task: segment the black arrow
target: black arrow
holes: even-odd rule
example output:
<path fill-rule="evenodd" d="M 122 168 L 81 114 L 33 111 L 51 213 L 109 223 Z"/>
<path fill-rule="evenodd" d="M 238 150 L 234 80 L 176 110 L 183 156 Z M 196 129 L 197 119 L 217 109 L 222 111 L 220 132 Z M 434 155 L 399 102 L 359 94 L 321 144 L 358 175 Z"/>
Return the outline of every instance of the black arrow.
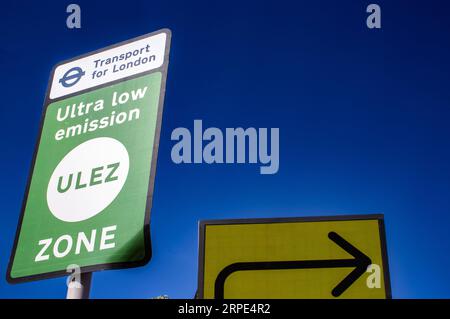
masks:
<path fill-rule="evenodd" d="M 355 258 L 351 259 L 319 260 L 280 261 L 256 262 L 239 262 L 231 264 L 225 267 L 218 275 L 215 282 L 215 299 L 224 299 L 224 287 L 226 279 L 233 273 L 238 271 L 259 270 L 275 270 L 298 269 L 333 268 L 338 268 L 355 267 L 331 292 L 334 297 L 338 297 L 360 277 L 366 271 L 368 266 L 372 264 L 371 259 L 335 232 L 329 232 L 327 237 Z"/>

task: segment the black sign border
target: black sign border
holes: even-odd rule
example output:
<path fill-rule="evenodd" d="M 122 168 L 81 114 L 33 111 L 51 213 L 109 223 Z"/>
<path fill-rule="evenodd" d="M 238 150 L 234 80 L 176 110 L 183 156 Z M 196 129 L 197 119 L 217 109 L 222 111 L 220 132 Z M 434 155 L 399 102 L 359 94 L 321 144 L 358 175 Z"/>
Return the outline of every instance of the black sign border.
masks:
<path fill-rule="evenodd" d="M 303 222 L 314 222 L 337 221 L 373 220 L 378 221 L 381 250 L 385 291 L 386 299 L 392 299 L 390 276 L 388 261 L 385 226 L 384 219 L 384 214 L 368 214 L 366 215 L 347 215 L 325 216 L 299 217 L 263 218 L 237 219 L 204 220 L 199 222 L 199 242 L 198 273 L 197 289 L 196 298 L 204 299 L 204 278 L 205 256 L 205 237 L 206 227 L 209 225 L 225 225 L 248 224 L 286 223 Z"/>
<path fill-rule="evenodd" d="M 22 226 L 23 219 L 36 159 L 40 143 L 43 126 L 48 106 L 54 102 L 68 98 L 122 82 L 154 73 L 161 72 L 162 75 L 157 117 L 151 164 L 150 177 L 148 187 L 144 223 L 144 250 L 145 254 L 142 260 L 130 262 L 123 262 L 109 263 L 80 267 L 80 272 L 85 273 L 106 270 L 122 269 L 140 267 L 145 265 L 151 260 L 152 254 L 150 230 L 150 215 L 152 204 L 153 195 L 159 144 L 167 77 L 172 33 L 167 27 L 153 32 L 149 33 L 83 54 L 60 62 L 53 67 L 51 71 L 45 97 L 44 105 L 40 120 L 39 131 L 28 176 L 27 183 L 22 203 L 20 216 L 18 222 L 12 251 L 10 257 L 6 274 L 6 281 L 11 284 L 21 283 L 66 276 L 71 275 L 65 270 L 55 271 L 21 277 L 11 277 L 11 271 Z M 162 33 L 166 33 L 166 41 L 163 64 L 157 68 L 105 83 L 53 99 L 49 96 L 56 68 L 61 65 L 121 46 L 149 37 L 157 35 Z"/>

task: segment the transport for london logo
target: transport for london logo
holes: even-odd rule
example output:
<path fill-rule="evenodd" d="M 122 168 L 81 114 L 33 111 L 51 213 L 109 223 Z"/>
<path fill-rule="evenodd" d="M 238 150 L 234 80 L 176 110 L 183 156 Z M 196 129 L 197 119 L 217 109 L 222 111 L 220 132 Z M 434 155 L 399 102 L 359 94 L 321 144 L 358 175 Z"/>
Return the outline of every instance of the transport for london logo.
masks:
<path fill-rule="evenodd" d="M 67 71 L 59 81 L 63 87 L 71 87 L 77 83 L 85 73 L 80 67 L 73 67 Z"/>

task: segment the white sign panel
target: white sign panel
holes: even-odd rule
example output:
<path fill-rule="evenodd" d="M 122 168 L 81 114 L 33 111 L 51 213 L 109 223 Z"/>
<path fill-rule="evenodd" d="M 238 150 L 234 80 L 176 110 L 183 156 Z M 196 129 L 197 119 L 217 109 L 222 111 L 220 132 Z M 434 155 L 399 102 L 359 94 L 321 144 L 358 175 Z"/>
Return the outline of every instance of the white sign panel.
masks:
<path fill-rule="evenodd" d="M 159 34 L 140 39 L 117 47 L 64 64 L 58 66 L 55 71 L 50 90 L 50 99 L 54 99 L 110 82 L 161 67 L 164 62 L 164 57 L 166 42 L 166 33 Z"/>

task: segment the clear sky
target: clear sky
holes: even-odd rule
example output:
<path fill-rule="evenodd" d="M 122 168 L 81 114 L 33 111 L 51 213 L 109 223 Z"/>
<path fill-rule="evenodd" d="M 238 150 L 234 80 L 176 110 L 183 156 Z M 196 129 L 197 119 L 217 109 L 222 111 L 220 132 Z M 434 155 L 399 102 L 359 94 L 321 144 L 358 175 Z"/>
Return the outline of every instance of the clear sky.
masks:
<path fill-rule="evenodd" d="M 197 280 L 198 220 L 207 219 L 384 213 L 393 296 L 399 298 L 450 298 L 450 133 L 449 46 L 450 26 L 448 1 L 374 1 L 382 7 L 382 30 L 368 30 L 365 24 L 367 1 L 342 0 L 298 1 L 129 1 L 76 1 L 82 9 L 82 30 L 68 30 L 65 25 L 67 1 L 3 2 L 0 10 L 1 164 L 0 298 L 63 298 L 66 292 L 65 278 L 13 285 L 6 283 L 5 275 L 37 134 L 47 82 L 52 66 L 62 60 L 165 27 L 170 28 L 173 35 L 151 221 L 153 260 L 143 268 L 94 273 L 92 298 L 147 298 L 165 294 L 173 298 L 190 298 L 194 296 Z M 176 165 L 171 160 L 171 131 L 180 126 L 192 128 L 194 119 L 202 119 L 204 127 L 280 127 L 280 171 L 274 175 L 260 175 L 256 165 Z"/>

